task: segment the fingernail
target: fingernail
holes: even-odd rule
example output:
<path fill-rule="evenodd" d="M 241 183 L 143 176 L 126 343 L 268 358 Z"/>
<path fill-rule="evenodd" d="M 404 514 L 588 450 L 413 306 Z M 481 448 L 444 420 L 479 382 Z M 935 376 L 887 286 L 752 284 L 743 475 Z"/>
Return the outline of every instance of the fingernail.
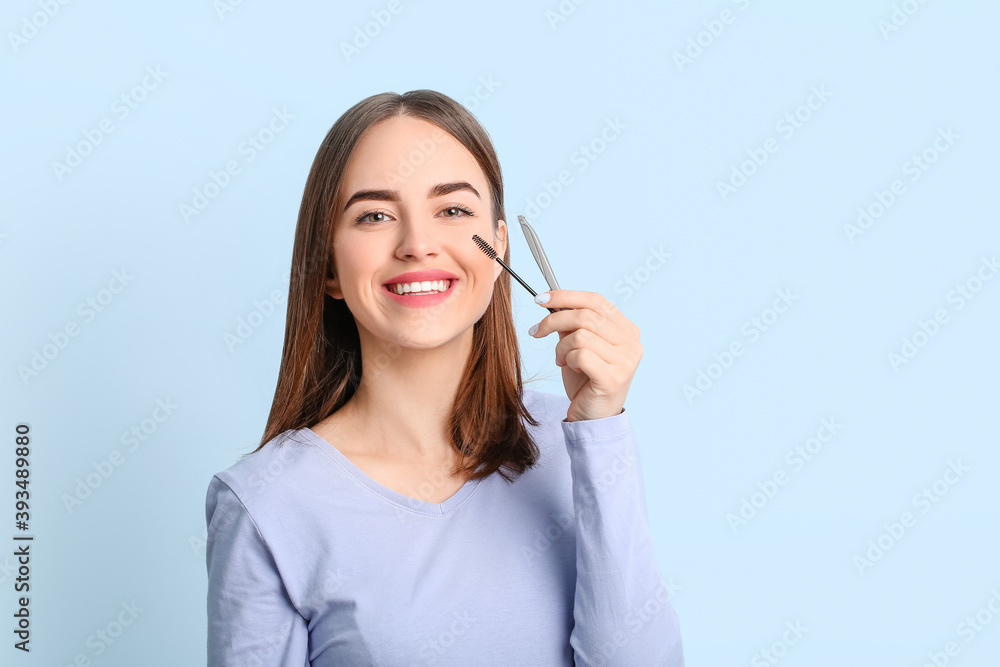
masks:
<path fill-rule="evenodd" d="M 528 331 L 528 336 L 533 336 L 537 333 L 539 326 L 538 324 L 533 324 Z"/>
<path fill-rule="evenodd" d="M 535 303 L 539 304 L 543 304 L 547 303 L 550 299 L 551 295 L 548 293 L 543 293 L 538 295 L 534 299 Z"/>

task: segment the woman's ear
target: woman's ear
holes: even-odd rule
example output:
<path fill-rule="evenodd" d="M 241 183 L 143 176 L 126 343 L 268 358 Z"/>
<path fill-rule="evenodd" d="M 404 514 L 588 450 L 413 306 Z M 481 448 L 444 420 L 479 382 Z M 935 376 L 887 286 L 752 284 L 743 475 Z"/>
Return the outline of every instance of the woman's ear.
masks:
<path fill-rule="evenodd" d="M 505 221 L 499 218 L 498 223 L 498 230 L 497 234 L 499 242 L 499 245 L 497 249 L 498 255 L 503 256 L 506 250 L 507 240 L 507 226 Z"/>
<path fill-rule="evenodd" d="M 493 247 L 496 252 L 498 257 L 502 259 L 506 251 L 507 243 L 507 226 L 504 220 L 498 218 L 498 228 L 494 236 L 495 237 Z M 495 267 L 494 281 L 504 270 L 499 262 L 494 261 Z"/>
<path fill-rule="evenodd" d="M 327 274 L 327 278 L 325 282 L 326 286 L 325 291 L 328 295 L 335 299 L 343 299 L 344 297 L 343 292 L 339 283 L 339 279 L 335 275 L 334 269 L 330 268 Z"/>

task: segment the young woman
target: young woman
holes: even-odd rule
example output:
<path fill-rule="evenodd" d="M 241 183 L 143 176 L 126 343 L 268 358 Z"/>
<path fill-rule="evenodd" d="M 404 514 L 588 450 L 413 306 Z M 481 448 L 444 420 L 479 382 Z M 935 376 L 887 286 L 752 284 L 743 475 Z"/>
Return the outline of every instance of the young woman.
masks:
<path fill-rule="evenodd" d="M 678 619 L 669 602 L 653 551 L 636 442 L 623 404 L 642 352 L 639 329 L 599 293 L 554 289 L 546 306 L 560 310 L 539 319 L 536 338 L 559 332 L 555 358 L 568 396 L 523 389 L 508 274 L 471 240 L 474 234 L 488 240 L 504 261 L 510 259 L 501 172 L 489 135 L 466 109 L 440 92 L 421 90 L 375 95 L 354 105 L 334 124 L 320 147 L 307 180 L 295 235 L 284 347 L 273 406 L 259 447 L 210 480 L 206 501 L 208 588 L 208 665 L 215 666 L 607 665 L 684 665 Z"/>

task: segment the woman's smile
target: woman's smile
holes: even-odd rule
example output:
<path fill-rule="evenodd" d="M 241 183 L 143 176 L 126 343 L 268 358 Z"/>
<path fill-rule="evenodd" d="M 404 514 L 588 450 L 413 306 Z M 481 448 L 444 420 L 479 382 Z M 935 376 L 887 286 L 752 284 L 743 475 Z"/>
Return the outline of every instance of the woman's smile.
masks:
<path fill-rule="evenodd" d="M 417 271 L 409 271 L 397 275 L 385 282 L 382 286 L 383 290 L 396 302 L 409 307 L 424 307 L 436 305 L 449 298 L 459 280 L 458 276 L 449 271 L 435 268 Z"/>
<path fill-rule="evenodd" d="M 383 290 L 390 299 L 404 306 L 415 308 L 433 306 L 443 302 L 450 297 L 459 281 L 455 279 L 438 280 L 417 282 L 387 284 L 383 286 Z"/>

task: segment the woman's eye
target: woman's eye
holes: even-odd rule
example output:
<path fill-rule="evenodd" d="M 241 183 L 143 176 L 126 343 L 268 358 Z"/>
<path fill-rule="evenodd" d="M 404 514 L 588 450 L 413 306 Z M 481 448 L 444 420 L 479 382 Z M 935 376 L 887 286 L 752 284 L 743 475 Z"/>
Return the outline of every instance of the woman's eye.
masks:
<path fill-rule="evenodd" d="M 458 214 L 460 212 L 466 216 L 474 216 L 473 212 L 467 208 L 460 206 L 452 206 L 444 209 L 445 217 L 463 217 Z"/>
<path fill-rule="evenodd" d="M 372 224 L 385 221 L 387 214 L 381 211 L 364 211 L 356 220 L 357 223 L 365 223 Z"/>

